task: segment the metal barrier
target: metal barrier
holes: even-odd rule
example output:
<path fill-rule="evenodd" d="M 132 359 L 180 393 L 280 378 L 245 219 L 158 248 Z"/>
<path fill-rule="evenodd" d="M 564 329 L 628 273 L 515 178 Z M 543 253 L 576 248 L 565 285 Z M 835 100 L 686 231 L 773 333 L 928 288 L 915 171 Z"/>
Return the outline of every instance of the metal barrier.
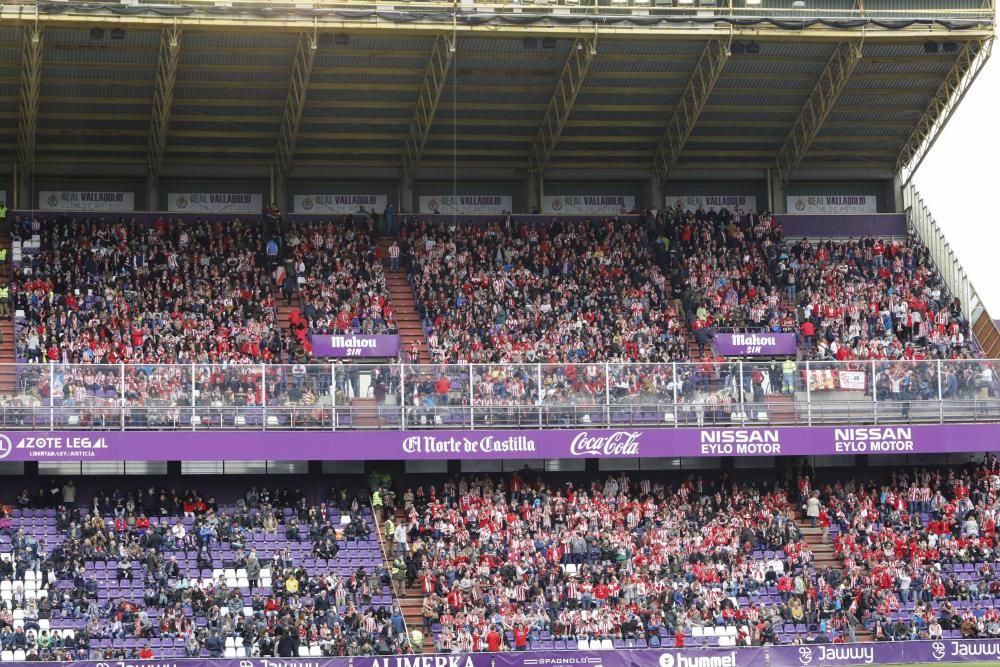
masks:
<path fill-rule="evenodd" d="M 651 426 L 682 428 L 712 425 L 805 425 L 978 422 L 1000 421 L 1000 392 L 991 360 L 923 360 L 828 362 L 775 360 L 640 364 L 583 363 L 573 364 L 413 365 L 397 364 L 233 365 L 174 365 L 170 366 L 22 364 L 3 374 L 16 377 L 16 390 L 0 398 L 0 428 L 68 430 L 272 430 L 541 428 Z"/>

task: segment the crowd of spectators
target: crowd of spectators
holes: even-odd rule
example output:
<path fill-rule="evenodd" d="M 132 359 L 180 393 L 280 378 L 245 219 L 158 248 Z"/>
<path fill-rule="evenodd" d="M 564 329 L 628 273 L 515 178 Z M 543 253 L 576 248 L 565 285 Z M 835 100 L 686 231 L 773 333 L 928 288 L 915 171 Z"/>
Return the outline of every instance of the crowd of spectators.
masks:
<path fill-rule="evenodd" d="M 75 485 L 54 481 L 34 494 L 22 489 L 11 504 L 0 506 L 0 533 L 9 544 L 9 556 L 0 561 L 0 579 L 18 583 L 0 602 L 0 650 L 25 652 L 26 660 L 132 659 L 169 656 L 218 657 L 225 655 L 282 657 L 391 654 L 410 651 L 402 616 L 387 594 L 389 579 L 368 514 L 368 499 L 341 489 L 331 490 L 321 502 L 311 502 L 297 489 L 252 488 L 231 505 L 220 505 L 215 498 L 191 490 L 182 493 L 154 486 L 127 492 L 118 489 L 97 492 L 91 500 L 78 505 Z M 344 547 L 352 557 L 342 568 L 336 554 Z M 20 581 L 40 583 L 28 594 Z M 19 516 L 36 516 L 23 525 Z"/>
<path fill-rule="evenodd" d="M 855 240 L 811 242 L 806 238 L 784 245 L 779 255 L 779 275 L 787 283 L 794 276 L 794 285 L 787 288 L 794 304 L 800 308 L 803 334 L 815 345 L 815 356 L 822 359 L 952 359 L 972 356 L 968 323 L 962 314 L 959 300 L 950 294 L 931 262 L 928 248 L 914 238 L 885 240 L 872 237 L 863 237 Z"/>
<path fill-rule="evenodd" d="M 403 534 L 407 581 L 422 592 L 424 628 L 434 635 L 438 651 L 494 650 L 497 640 L 511 650 L 524 650 L 542 640 L 641 639 L 651 646 L 683 645 L 695 628 L 738 625 L 738 640 L 745 644 L 777 641 L 776 623 L 799 623 L 810 610 L 810 591 L 815 587 L 811 551 L 799 534 L 785 490 L 765 489 L 762 485 L 717 483 L 692 476 L 675 488 L 647 478 L 637 482 L 623 473 L 577 489 L 573 484 L 553 485 L 516 475 L 508 479 L 461 478 L 436 486 L 407 489 L 401 496 L 406 516 Z M 788 592 L 780 605 L 747 604 L 747 597 L 770 586 Z"/>
<path fill-rule="evenodd" d="M 583 363 L 589 361 L 636 362 L 681 360 L 688 352 L 682 324 L 671 301 L 669 280 L 653 260 L 646 226 L 640 222 L 610 219 L 577 221 L 554 220 L 543 225 L 507 221 L 486 223 L 432 223 L 416 220 L 402 221 L 403 251 L 434 363 Z"/>
<path fill-rule="evenodd" d="M 342 222 L 304 226 L 294 223 L 286 237 L 297 276 L 301 284 L 303 308 L 302 313 L 311 331 L 326 334 L 360 333 L 371 334 L 398 333 L 398 328 L 386 284 L 374 219 L 358 225 L 349 217 Z"/>
<path fill-rule="evenodd" d="M 818 499 L 817 522 L 832 536 L 836 554 L 843 562 L 843 583 L 835 591 L 836 602 L 871 631 L 876 641 L 951 637 L 980 638 L 1000 636 L 1000 619 L 993 605 L 1000 594 L 1000 548 L 996 533 L 1000 484 L 1000 461 L 992 454 L 975 463 L 940 469 L 902 469 L 891 472 L 882 480 L 815 483 L 806 477 L 799 481 L 800 494 Z"/>
<path fill-rule="evenodd" d="M 32 362 L 91 363 L 208 363 L 265 362 L 281 359 L 287 344 L 276 321 L 275 297 L 280 287 L 268 267 L 267 243 L 260 224 L 241 221 L 213 222 L 160 219 L 148 226 L 133 219 L 55 218 L 38 222 L 39 251 L 29 255 L 14 269 L 12 303 L 25 316 L 17 338 L 18 356 Z"/>

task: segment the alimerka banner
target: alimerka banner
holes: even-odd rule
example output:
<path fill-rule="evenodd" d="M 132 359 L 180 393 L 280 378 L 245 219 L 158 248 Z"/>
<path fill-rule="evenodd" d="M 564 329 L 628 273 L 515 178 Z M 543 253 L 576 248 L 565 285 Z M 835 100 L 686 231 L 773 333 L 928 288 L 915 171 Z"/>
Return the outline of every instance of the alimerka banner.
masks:
<path fill-rule="evenodd" d="M 723 209 L 732 210 L 738 208 L 742 211 L 747 212 L 757 211 L 757 200 L 756 196 L 732 195 L 665 195 L 665 204 L 667 208 L 674 208 L 678 206 L 686 211 L 695 211 L 700 208 L 706 211 L 714 211 Z"/>
<path fill-rule="evenodd" d="M 605 195 L 563 196 L 547 196 L 543 197 L 543 213 L 571 215 L 617 215 L 635 210 L 637 199 L 633 196 Z"/>
<path fill-rule="evenodd" d="M 398 356 L 399 346 L 399 335 L 372 335 L 350 334 L 348 335 L 314 335 L 311 339 L 314 356 L 319 357 L 350 358 L 360 357 L 365 358 L 390 358 Z"/>
<path fill-rule="evenodd" d="M 876 643 L 790 645 L 759 647 L 698 648 L 679 649 L 667 648 L 596 650 L 556 650 L 495 653 L 396 655 L 387 656 L 317 657 L 292 659 L 274 658 L 191 659 L 155 658 L 151 661 L 129 660 L 58 662 L 31 662 L 32 667 L 220 667 L 595 667 L 766 667 L 840 667 L 864 665 L 993 662 L 1000 658 L 1000 640 L 980 640 L 907 641 Z"/>
<path fill-rule="evenodd" d="M 48 211 L 119 211 L 128 212 L 134 210 L 134 193 L 119 191 L 38 191 L 38 209 Z"/>
<path fill-rule="evenodd" d="M 369 195 L 349 194 L 323 195 L 293 195 L 293 209 L 294 213 L 343 215 L 356 214 L 363 209 L 368 212 L 375 211 L 380 213 L 386 208 L 388 201 L 388 196 L 384 194 Z"/>
<path fill-rule="evenodd" d="M 870 214 L 877 213 L 877 197 L 873 195 L 832 195 L 828 196 L 786 196 L 786 212 L 791 213 L 814 214 Z"/>
<path fill-rule="evenodd" d="M 512 211 L 513 197 L 506 195 L 441 195 L 435 196 L 419 196 L 419 212 L 425 214 L 460 214 L 464 215 L 481 214 L 497 215 Z"/>
<path fill-rule="evenodd" d="M 726 356 L 770 356 L 795 355 L 797 351 L 797 343 L 795 333 L 717 333 L 712 336 L 716 353 Z"/>
<path fill-rule="evenodd" d="M 177 431 L 65 431 L 27 430 L 0 432 L 0 458 L 15 461 L 70 460 L 96 461 L 227 460 L 426 460 L 522 458 L 539 459 L 744 456 L 967 453 L 1000 451 L 1000 424 L 969 424 L 902 426 L 747 428 L 654 428 L 625 430 L 589 429 L 511 430 L 475 429 L 391 430 L 400 410 L 399 406 L 382 406 L 380 415 L 387 423 L 386 430 L 286 430 L 292 408 L 268 408 L 265 421 L 260 408 L 199 408 L 201 414 L 243 415 L 250 428 L 238 431 L 213 430 L 191 425 L 190 408 L 163 408 L 177 419 Z M 330 407 L 296 408 L 296 419 L 304 423 L 312 413 L 316 423 L 331 423 Z M 408 408 L 407 422 L 414 423 L 423 409 Z M 48 408 L 40 408 L 38 421 L 48 420 Z M 350 412 L 350 408 L 339 408 L 338 421 Z M 257 429 L 268 420 L 268 431 Z"/>
<path fill-rule="evenodd" d="M 207 213 L 224 213 L 261 214 L 263 210 L 263 198 L 261 194 L 233 193 L 169 193 L 168 198 L 168 212 Z"/>

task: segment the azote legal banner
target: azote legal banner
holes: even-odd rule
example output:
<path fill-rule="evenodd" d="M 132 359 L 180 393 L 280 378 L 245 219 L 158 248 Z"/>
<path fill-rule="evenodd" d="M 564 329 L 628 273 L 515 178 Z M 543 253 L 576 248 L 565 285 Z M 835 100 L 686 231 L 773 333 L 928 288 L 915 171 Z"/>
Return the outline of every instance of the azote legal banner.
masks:
<path fill-rule="evenodd" d="M 428 214 L 438 213 L 442 214 L 483 215 L 498 215 L 512 210 L 512 197 L 505 195 L 441 195 L 435 196 L 419 196 L 419 213 Z"/>
<path fill-rule="evenodd" d="M 543 199 L 543 209 L 545 213 L 553 214 L 580 215 L 616 215 L 629 212 L 635 209 L 637 199 L 633 196 L 612 195 L 552 196 L 545 195 Z"/>
<path fill-rule="evenodd" d="M 786 196 L 786 213 L 815 214 L 870 214 L 877 213 L 877 197 L 873 195 L 832 195 L 828 196 Z"/>
<path fill-rule="evenodd" d="M 695 211 L 700 208 L 707 211 L 715 211 L 723 209 L 733 210 L 737 208 L 745 212 L 757 211 L 757 200 L 756 196 L 736 195 L 665 195 L 665 204 L 667 208 L 674 208 L 680 205 L 684 211 Z"/>
<path fill-rule="evenodd" d="M 380 213 L 387 207 L 388 197 L 384 194 L 369 195 L 353 194 L 344 194 L 326 195 L 313 194 L 309 195 L 293 195 L 293 209 L 295 213 L 345 215 L 360 213 L 362 207 L 366 212 L 375 211 Z"/>
<path fill-rule="evenodd" d="M 118 211 L 129 212 L 135 210 L 134 199 L 134 193 L 121 191 L 39 191 L 38 200 L 38 209 L 48 211 Z"/>
<path fill-rule="evenodd" d="M 263 198 L 261 194 L 232 193 L 169 193 L 168 198 L 168 211 L 180 213 L 220 213 L 261 214 L 263 209 Z"/>

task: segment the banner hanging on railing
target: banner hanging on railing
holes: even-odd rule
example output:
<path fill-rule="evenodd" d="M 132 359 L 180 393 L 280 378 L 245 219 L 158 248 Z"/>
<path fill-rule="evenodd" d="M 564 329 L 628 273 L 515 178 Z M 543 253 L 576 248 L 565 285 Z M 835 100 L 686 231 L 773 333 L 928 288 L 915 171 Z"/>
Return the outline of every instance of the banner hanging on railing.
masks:
<path fill-rule="evenodd" d="M 121 211 L 126 212 L 134 210 L 134 193 L 121 191 L 38 191 L 38 206 L 40 210 L 47 211 Z"/>
<path fill-rule="evenodd" d="M 856 391 L 864 391 L 867 387 L 868 373 L 863 370 L 817 369 L 809 370 L 807 374 L 808 384 L 810 391 L 831 391 L 835 390 Z"/>
<path fill-rule="evenodd" d="M 581 196 L 569 195 L 547 196 L 543 197 L 543 210 L 545 214 L 617 215 L 633 211 L 636 206 L 636 198 L 632 196 L 608 195 L 585 195 Z"/>
<path fill-rule="evenodd" d="M 512 210 L 513 197 L 505 195 L 432 195 L 432 196 L 419 196 L 419 212 L 425 214 L 457 214 L 464 215 L 485 214 L 498 215 Z"/>
<path fill-rule="evenodd" d="M 398 356 L 399 348 L 399 335 L 367 335 L 357 334 L 341 335 L 316 335 L 311 338 L 314 356 L 319 357 L 346 358 L 394 358 Z"/>
<path fill-rule="evenodd" d="M 811 214 L 872 214 L 877 213 L 877 197 L 873 195 L 832 195 L 828 196 L 786 196 L 786 211 L 790 213 Z"/>
<path fill-rule="evenodd" d="M 324 195 L 313 194 L 309 195 L 293 195 L 293 209 L 294 213 L 343 215 L 356 214 L 362 211 L 382 213 L 387 206 L 388 198 L 385 194 L 370 195 L 348 194 Z"/>
<path fill-rule="evenodd" d="M 263 198 L 261 194 L 232 193 L 169 193 L 168 198 L 168 212 L 261 214 L 263 210 Z"/>
<path fill-rule="evenodd" d="M 723 209 L 733 210 L 737 208 L 745 212 L 757 211 L 757 200 L 756 196 L 732 195 L 665 195 L 665 204 L 667 208 L 675 208 L 679 206 L 686 211 L 695 211 L 700 208 L 706 211 L 715 211 Z"/>
<path fill-rule="evenodd" d="M 725 356 L 772 356 L 795 355 L 797 351 L 797 343 L 795 334 L 791 333 L 717 333 L 712 336 L 716 353 Z"/>
<path fill-rule="evenodd" d="M 428 413 L 427 408 L 407 408 L 407 429 L 398 430 L 400 406 L 377 405 L 369 416 L 385 426 L 386 430 L 333 432 L 329 427 L 322 429 L 324 409 L 328 425 L 332 408 L 326 407 L 250 408 L 200 407 L 194 413 L 200 419 L 233 419 L 238 415 L 244 420 L 245 430 L 211 430 L 204 421 L 192 422 L 192 408 L 165 408 L 165 412 L 175 416 L 177 430 L 139 431 L 48 431 L 40 424 L 35 431 L 7 431 L 0 435 L 0 458 L 16 461 L 63 460 L 101 461 L 196 460 L 397 460 L 631 458 L 644 457 L 815 456 L 866 454 L 925 454 L 1000 451 L 1000 424 L 966 424 L 911 426 L 732 428 L 540 429 L 498 430 L 483 427 L 467 430 L 449 430 L 438 427 L 420 428 L 419 416 Z M 112 420 L 90 423 L 113 429 L 115 409 L 104 414 Z M 90 420 L 96 419 L 96 410 L 84 408 L 80 411 Z M 296 427 L 292 420 L 299 420 L 294 439 L 282 431 Z M 149 416 L 155 411 L 147 407 L 142 413 Z M 595 419 L 605 409 L 594 408 Z M 522 408 L 526 418 L 532 408 Z"/>

